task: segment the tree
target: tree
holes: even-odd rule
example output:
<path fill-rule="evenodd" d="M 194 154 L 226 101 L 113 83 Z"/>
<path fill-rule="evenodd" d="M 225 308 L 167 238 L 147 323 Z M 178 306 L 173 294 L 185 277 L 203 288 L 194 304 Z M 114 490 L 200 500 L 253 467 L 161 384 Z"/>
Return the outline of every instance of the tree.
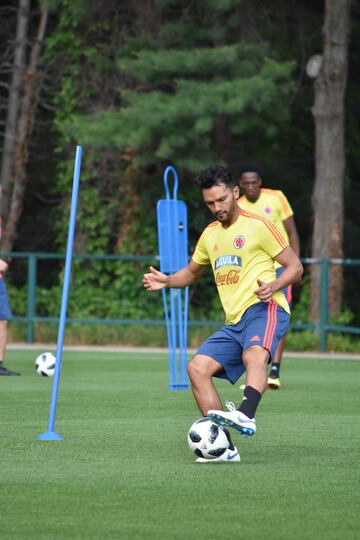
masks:
<path fill-rule="evenodd" d="M 7 165 L 4 172 L 7 176 L 3 180 L 6 187 L 4 202 L 10 201 L 10 208 L 4 208 L 4 213 L 7 217 L 1 242 L 1 250 L 6 251 L 11 251 L 20 217 L 22 212 L 27 176 L 26 168 L 28 163 L 28 148 L 33 126 L 33 121 L 37 99 L 40 90 L 39 61 L 47 26 L 48 14 L 48 9 L 45 4 L 41 9 L 40 18 L 34 42 L 31 48 L 29 63 L 25 70 L 19 71 L 17 63 L 19 55 L 23 63 L 24 50 L 14 56 L 14 79 L 16 83 L 16 102 L 13 103 L 13 98 L 10 91 L 9 100 L 11 107 L 11 122 L 9 122 L 11 131 L 11 139 L 15 135 L 11 145 L 4 157 Z M 30 4 L 24 0 L 20 0 L 18 28 L 23 28 L 22 37 L 24 41 L 28 21 L 22 22 L 23 18 L 28 17 Z M 21 99 L 19 99 L 19 86 L 21 82 Z"/>
<path fill-rule="evenodd" d="M 343 210 L 345 161 L 344 138 L 344 99 L 347 79 L 348 59 L 348 48 L 350 29 L 350 10 L 351 0 L 327 0 L 325 5 L 324 34 L 324 48 L 322 56 L 313 57 L 307 67 L 308 74 L 314 78 L 315 99 L 312 111 L 315 123 L 315 180 L 312 199 L 314 222 L 312 240 L 312 257 L 322 259 L 343 258 Z M 330 314 L 336 315 L 340 313 L 343 294 L 343 278 L 342 267 L 338 265 L 331 268 L 329 294 L 329 302 Z M 311 274 L 311 315 L 313 320 L 318 320 L 320 309 L 320 267 L 313 264 Z"/>
<path fill-rule="evenodd" d="M 18 8 L 16 33 L 11 80 L 8 90 L 8 98 L 4 137 L 4 143 L 2 153 L 0 185 L 1 183 L 1 214 L 2 218 L 6 223 L 10 206 L 11 188 L 11 166 L 15 152 L 17 120 L 18 120 L 26 56 L 30 11 L 30 0 L 20 0 Z"/>
<path fill-rule="evenodd" d="M 321 50 L 322 42 L 320 30 L 324 6 L 320 0 L 311 3 L 293 0 L 240 2 L 236 0 L 200 0 L 193 2 L 178 0 L 106 0 L 51 0 L 52 10 L 41 60 L 46 66 L 46 80 L 42 88 L 30 143 L 24 206 L 14 246 L 19 251 L 64 250 L 66 240 L 74 150 L 77 143 L 84 146 L 75 246 L 76 251 L 95 253 L 131 253 L 139 255 L 157 252 L 155 200 L 163 196 L 162 169 L 171 161 L 180 172 L 180 196 L 189 203 L 190 244 L 194 243 L 208 218 L 192 182 L 193 172 L 215 160 L 225 162 L 235 172 L 244 161 L 256 160 L 263 169 L 267 186 L 284 189 L 292 204 L 302 240 L 302 254 L 307 257 L 311 251 L 311 196 L 313 164 L 313 127 L 311 114 L 303 114 L 313 102 L 313 86 L 304 76 L 304 63 L 312 51 Z M 81 312 L 87 310 L 88 296 L 83 292 L 100 284 L 103 290 L 113 290 L 113 280 L 119 288 L 119 297 L 126 299 L 129 309 L 121 314 L 126 318 L 142 296 L 136 288 L 134 298 L 129 297 L 131 286 L 123 281 L 105 263 L 78 263 L 81 284 L 74 306 Z M 357 115 L 353 113 L 351 139 L 353 149 L 347 195 L 351 203 L 346 224 L 354 225 L 358 219 L 356 203 L 356 157 L 358 126 Z M 208 315 L 210 297 L 205 289 L 195 292 L 191 304 Z M 353 46 L 354 81 L 348 84 L 353 96 L 352 109 L 358 104 L 356 74 L 359 63 Z M 12 275 L 20 283 L 26 282 L 26 272 L 14 261 Z M 1 45 L 6 44 L 15 19 L 11 11 L 11 20 L 0 37 Z M 30 28 L 33 34 L 40 0 L 32 3 Z M 348 236 L 348 256 L 357 256 L 354 234 Z M 60 264 L 49 279 L 49 272 L 40 273 L 40 280 L 46 275 L 46 285 L 54 283 Z M 0 124 L 4 116 L 1 107 L 5 99 L 0 95 Z M 356 311 L 358 307 L 356 296 L 352 295 Z M 47 230 L 46 239 L 37 232 Z M 31 36 L 26 44 L 29 53 Z M 356 16 L 352 25 L 356 32 Z M 20 0 L 11 0 L 15 7 Z"/>
<path fill-rule="evenodd" d="M 234 35 L 225 28 L 213 28 L 215 19 L 231 2 L 219 2 L 215 5 L 210 0 L 201 2 L 211 15 L 202 20 L 195 5 L 189 22 L 185 17 L 177 23 L 170 18 L 162 27 L 159 35 L 148 35 L 146 39 L 132 41 L 133 48 L 123 46 L 117 61 L 118 69 L 127 76 L 128 86 L 121 90 L 121 103 L 117 110 L 99 111 L 93 114 L 75 115 L 63 130 L 70 135 L 78 134 L 86 143 L 99 148 L 109 146 L 121 149 L 124 154 L 130 151 L 137 166 L 161 165 L 166 162 L 172 162 L 184 170 L 193 172 L 218 160 L 231 161 L 229 139 L 238 140 L 251 132 L 259 138 L 271 140 L 278 133 L 279 125 L 288 118 L 288 97 L 292 86 L 291 73 L 295 63 L 277 60 L 269 47 L 262 43 L 234 43 Z M 200 24 L 196 33 L 192 29 L 196 24 Z M 187 40 L 183 40 L 187 30 L 189 34 Z M 173 34 L 180 36 L 177 40 Z"/>

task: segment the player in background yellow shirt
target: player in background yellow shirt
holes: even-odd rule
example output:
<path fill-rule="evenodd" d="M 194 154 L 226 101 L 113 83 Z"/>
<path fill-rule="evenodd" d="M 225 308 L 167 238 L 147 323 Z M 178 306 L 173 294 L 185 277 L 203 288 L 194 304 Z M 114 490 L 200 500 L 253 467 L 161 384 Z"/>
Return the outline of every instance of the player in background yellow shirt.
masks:
<path fill-rule="evenodd" d="M 239 206 L 243 209 L 253 212 L 267 218 L 274 223 L 281 232 L 297 256 L 300 257 L 300 247 L 299 238 L 292 209 L 286 197 L 282 191 L 262 187 L 262 178 L 256 165 L 252 164 L 242 167 L 239 178 L 240 182 L 240 186 L 244 193 L 239 200 Z M 269 388 L 276 389 L 280 389 L 280 369 L 285 343 L 285 335 L 280 340 L 274 355 L 268 381 Z M 291 284 L 285 292 L 287 300 L 291 307 Z M 278 276 L 282 271 L 282 267 L 276 263 L 275 268 Z"/>
<path fill-rule="evenodd" d="M 253 435 L 256 431 L 255 412 L 267 387 L 267 368 L 269 360 L 274 353 L 279 339 L 286 333 L 289 323 L 289 307 L 282 292 L 284 288 L 300 279 L 303 271 L 301 262 L 278 230 L 270 221 L 250 212 L 244 211 L 238 206 L 239 186 L 229 171 L 218 165 L 201 172 L 194 181 L 201 188 L 204 202 L 217 220 L 206 227 L 201 236 L 189 264 L 174 274 L 167 275 L 150 266 L 150 273 L 144 274 L 143 281 L 145 289 L 150 292 L 166 288 L 182 288 L 190 285 L 201 275 L 206 265 L 211 265 L 219 295 L 226 315 L 226 324 L 202 344 L 187 366 L 194 396 L 200 412 L 218 424 L 234 428 L 242 435 Z M 242 401 L 237 410 L 233 404 L 229 404 L 229 412 L 223 411 L 221 401 L 213 382 L 213 377 L 225 378 L 233 384 L 246 371 L 246 385 Z M 209 461 L 240 462 L 240 455 L 229 438 L 230 446 L 221 456 Z M 280 277 L 275 277 L 274 260 L 280 263 L 285 269 Z M 196 462 L 210 462 L 204 458 L 198 458 Z"/>

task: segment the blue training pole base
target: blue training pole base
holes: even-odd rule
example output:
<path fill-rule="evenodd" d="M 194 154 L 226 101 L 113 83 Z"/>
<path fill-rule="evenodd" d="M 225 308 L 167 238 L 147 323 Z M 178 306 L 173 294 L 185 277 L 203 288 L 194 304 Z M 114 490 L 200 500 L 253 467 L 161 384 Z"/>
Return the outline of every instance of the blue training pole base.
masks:
<path fill-rule="evenodd" d="M 61 441 L 65 439 L 60 435 L 57 433 L 53 431 L 48 431 L 41 434 L 37 437 L 36 436 L 36 440 L 47 441 Z"/>
<path fill-rule="evenodd" d="M 187 390 L 189 389 L 189 385 L 185 384 L 169 384 L 168 389 L 171 390 Z"/>

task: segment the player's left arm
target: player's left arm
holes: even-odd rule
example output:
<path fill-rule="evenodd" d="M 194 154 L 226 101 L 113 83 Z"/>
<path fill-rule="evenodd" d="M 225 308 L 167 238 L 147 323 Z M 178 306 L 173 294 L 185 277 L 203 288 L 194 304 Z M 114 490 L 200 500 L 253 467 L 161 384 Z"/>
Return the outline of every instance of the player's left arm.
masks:
<path fill-rule="evenodd" d="M 303 273 L 303 267 L 299 258 L 290 246 L 288 246 L 275 257 L 275 260 L 285 268 L 284 272 L 280 276 L 270 283 L 266 283 L 260 280 L 256 280 L 258 281 L 259 288 L 254 291 L 259 299 L 264 302 L 269 302 L 272 298 L 273 293 L 299 281 Z"/>
<path fill-rule="evenodd" d="M 300 244 L 299 237 L 295 222 L 293 215 L 290 216 L 283 220 L 283 224 L 289 238 L 289 242 L 290 246 L 294 252 L 299 258 L 300 256 Z"/>

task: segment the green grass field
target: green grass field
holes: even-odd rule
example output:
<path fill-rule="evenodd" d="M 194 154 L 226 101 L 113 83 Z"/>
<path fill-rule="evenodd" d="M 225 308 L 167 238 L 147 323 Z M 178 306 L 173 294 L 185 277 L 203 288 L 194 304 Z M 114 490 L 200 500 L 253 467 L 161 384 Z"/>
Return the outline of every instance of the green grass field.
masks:
<path fill-rule="evenodd" d="M 21 372 L 22 377 L 0 378 L 1 421 L 0 539 L 177 539 L 181 540 L 246 539 L 354 539 L 360 537 L 359 472 L 360 423 L 359 360 L 285 359 L 282 376 L 283 390 L 267 392 L 257 414 L 258 433 L 251 439 L 242 439 L 235 433 L 233 437 L 241 453 L 242 462 L 238 464 L 195 464 L 193 455 L 187 447 L 186 434 L 192 422 L 199 416 L 190 391 L 172 392 L 167 390 L 167 355 L 110 353 L 64 352 L 55 429 L 65 440 L 61 442 L 41 442 L 33 439 L 47 429 L 52 379 L 37 377 L 34 368 L 35 351 L 7 351 L 7 367 Z M 222 381 L 218 386 L 222 398 L 238 401 L 241 395 L 239 388 Z"/>

